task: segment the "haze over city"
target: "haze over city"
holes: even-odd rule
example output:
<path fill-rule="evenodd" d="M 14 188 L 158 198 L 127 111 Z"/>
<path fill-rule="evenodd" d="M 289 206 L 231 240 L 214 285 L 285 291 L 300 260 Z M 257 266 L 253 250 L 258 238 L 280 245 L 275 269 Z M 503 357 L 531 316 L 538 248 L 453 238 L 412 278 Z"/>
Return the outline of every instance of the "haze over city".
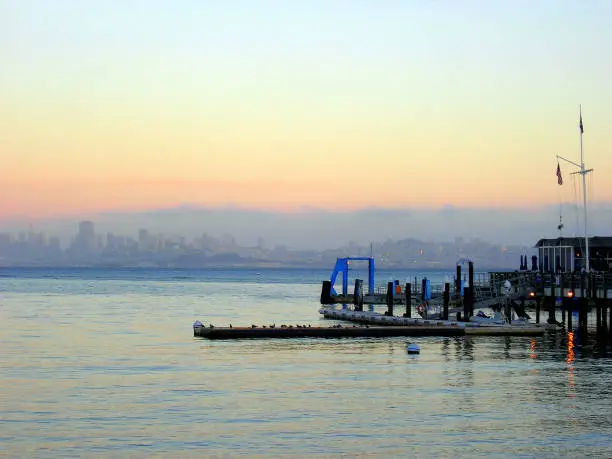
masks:
<path fill-rule="evenodd" d="M 60 237 L 73 233 L 77 221 L 91 218 L 103 230 L 134 232 L 140 227 L 179 234 L 230 233 L 246 244 L 259 238 L 303 248 L 329 248 L 347 243 L 408 237 L 444 241 L 459 237 L 479 237 L 492 242 L 531 246 L 539 237 L 555 237 L 561 209 L 567 235 L 580 234 L 581 189 L 573 166 L 561 160 L 564 186 L 556 184 L 556 153 L 579 162 L 578 107 L 583 104 L 585 164 L 595 169 L 588 182 L 591 234 L 606 233 L 611 221 L 612 184 L 605 179 L 610 170 L 611 64 L 606 57 L 612 41 L 612 3 L 602 1 L 478 2 L 310 2 L 306 5 L 271 1 L 210 3 L 189 1 L 100 3 L 69 1 L 1 1 L 3 70 L 0 74 L 2 167 L 0 173 L 4 198 L 0 203 L 0 231 L 20 231 L 34 225 Z"/>

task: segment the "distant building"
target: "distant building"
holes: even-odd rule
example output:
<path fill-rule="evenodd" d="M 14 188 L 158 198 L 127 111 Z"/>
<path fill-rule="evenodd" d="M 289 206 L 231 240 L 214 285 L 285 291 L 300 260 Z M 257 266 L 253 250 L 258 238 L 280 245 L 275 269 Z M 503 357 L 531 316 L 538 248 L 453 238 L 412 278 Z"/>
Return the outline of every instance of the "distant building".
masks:
<path fill-rule="evenodd" d="M 48 245 L 55 251 L 60 251 L 61 249 L 61 241 L 59 237 L 56 237 L 54 236 L 49 238 L 49 242 Z"/>
<path fill-rule="evenodd" d="M 79 223 L 79 230 L 77 234 L 73 243 L 73 248 L 80 253 L 86 254 L 88 253 L 95 252 L 97 248 L 97 239 L 96 237 L 94 223 L 90 221 L 83 221 Z"/>
<path fill-rule="evenodd" d="M 585 238 L 575 237 L 569 238 L 562 237 L 554 239 L 540 239 L 533 248 L 538 249 L 538 265 L 541 272 L 563 273 L 564 272 L 579 272 L 586 266 L 585 253 Z M 596 237 L 589 237 L 589 264 L 592 271 L 612 272 L 612 237 Z"/>
<path fill-rule="evenodd" d="M 150 245 L 151 240 L 150 235 L 147 229 L 140 229 L 138 233 L 138 242 L 139 250 L 143 251 L 150 250 L 151 248 L 151 243 Z"/>

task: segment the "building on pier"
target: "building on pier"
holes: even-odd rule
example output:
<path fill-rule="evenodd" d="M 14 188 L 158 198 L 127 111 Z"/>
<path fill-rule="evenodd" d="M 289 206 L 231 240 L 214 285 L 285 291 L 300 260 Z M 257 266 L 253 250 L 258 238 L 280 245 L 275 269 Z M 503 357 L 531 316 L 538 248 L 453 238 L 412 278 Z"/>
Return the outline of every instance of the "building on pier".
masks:
<path fill-rule="evenodd" d="M 541 239 L 535 244 L 534 248 L 538 249 L 538 263 L 539 271 L 545 273 L 567 273 L 580 272 L 585 265 L 585 237 L 560 237 L 553 239 Z M 589 260 L 591 271 L 612 272 L 612 237 L 603 237 L 595 236 L 589 238 Z"/>

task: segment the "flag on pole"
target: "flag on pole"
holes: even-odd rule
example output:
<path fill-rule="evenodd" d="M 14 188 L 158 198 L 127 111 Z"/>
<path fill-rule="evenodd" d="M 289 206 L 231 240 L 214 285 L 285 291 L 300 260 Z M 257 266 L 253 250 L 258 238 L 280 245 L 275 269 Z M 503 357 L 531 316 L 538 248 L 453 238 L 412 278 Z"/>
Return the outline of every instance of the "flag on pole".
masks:
<path fill-rule="evenodd" d="M 579 122 L 581 134 L 583 134 L 584 130 L 583 132 L 583 125 L 582 116 L 580 112 L 580 120 Z"/>
<path fill-rule="evenodd" d="M 560 167 L 559 163 L 558 163 L 556 171 L 557 179 L 559 185 L 562 185 L 563 183 L 563 181 Z"/>

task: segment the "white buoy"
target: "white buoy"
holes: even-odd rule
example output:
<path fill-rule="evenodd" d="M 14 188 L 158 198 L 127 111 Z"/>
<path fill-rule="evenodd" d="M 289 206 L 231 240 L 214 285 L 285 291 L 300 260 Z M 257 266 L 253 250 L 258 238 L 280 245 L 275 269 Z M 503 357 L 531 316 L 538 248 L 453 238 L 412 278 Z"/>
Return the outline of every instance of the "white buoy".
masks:
<path fill-rule="evenodd" d="M 420 353 L 420 349 L 419 345 L 414 343 L 410 343 L 409 345 L 408 343 L 407 350 L 408 354 L 418 354 Z"/>

